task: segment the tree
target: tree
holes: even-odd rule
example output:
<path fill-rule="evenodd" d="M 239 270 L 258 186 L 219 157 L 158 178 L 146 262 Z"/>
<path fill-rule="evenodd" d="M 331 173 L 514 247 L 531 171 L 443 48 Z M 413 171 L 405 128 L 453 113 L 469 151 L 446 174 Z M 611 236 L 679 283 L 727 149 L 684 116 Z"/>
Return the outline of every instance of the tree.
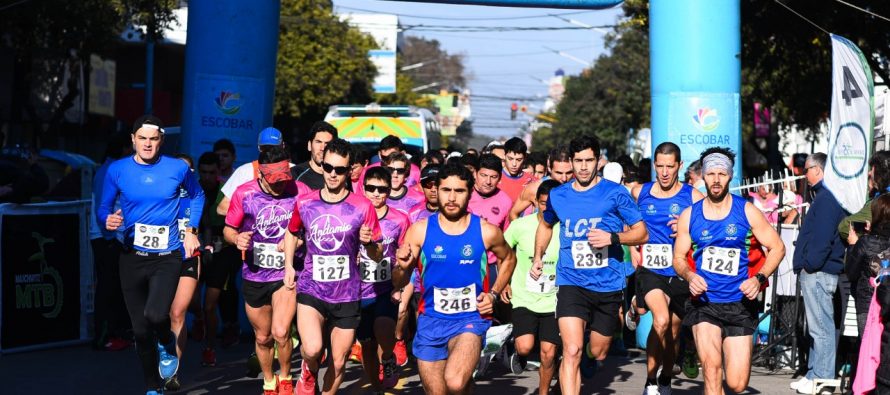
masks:
<path fill-rule="evenodd" d="M 331 2 L 327 0 L 281 0 L 281 24 L 278 48 L 274 113 L 277 117 L 298 118 L 303 126 L 322 118 L 330 105 L 350 103 L 369 103 L 373 94 L 371 88 L 376 71 L 368 56 L 368 50 L 377 47 L 372 38 L 360 32 L 333 14 Z"/>
<path fill-rule="evenodd" d="M 415 86 L 422 86 L 437 83 L 440 88 L 448 90 L 455 89 L 462 89 L 466 84 L 464 58 L 463 54 L 450 54 L 442 48 L 438 40 L 430 40 L 416 36 L 407 36 L 404 41 L 404 45 L 400 48 L 401 66 L 408 66 L 423 63 L 422 66 L 408 70 L 404 72 L 414 82 Z"/>

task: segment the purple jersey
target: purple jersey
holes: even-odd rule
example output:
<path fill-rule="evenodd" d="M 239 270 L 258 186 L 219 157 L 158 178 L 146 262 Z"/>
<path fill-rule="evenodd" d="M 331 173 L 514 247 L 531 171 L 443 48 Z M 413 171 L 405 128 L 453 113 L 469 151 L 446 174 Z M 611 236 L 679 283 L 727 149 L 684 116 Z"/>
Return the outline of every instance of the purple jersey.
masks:
<path fill-rule="evenodd" d="M 361 298 L 367 299 L 390 293 L 393 289 L 392 278 L 392 273 L 396 260 L 396 251 L 403 241 L 410 223 L 408 217 L 400 211 L 389 208 L 385 216 L 379 219 L 383 239 L 382 243 L 383 257 L 380 263 L 370 259 L 364 246 L 360 246 L 360 252 Z"/>
<path fill-rule="evenodd" d="M 266 282 L 281 281 L 284 276 L 284 253 L 277 250 L 278 243 L 283 240 L 290 218 L 290 211 L 294 205 L 301 188 L 295 183 L 289 185 L 281 196 L 273 196 L 263 191 L 257 180 L 241 184 L 232 195 L 230 206 L 226 216 L 226 225 L 236 229 L 240 232 L 253 232 L 248 250 L 243 253 L 242 277 L 246 280 L 258 282 Z"/>
<path fill-rule="evenodd" d="M 337 303 L 359 301 L 361 279 L 358 268 L 359 236 L 361 226 L 368 226 L 372 232 L 372 240 L 380 240 L 381 231 L 375 210 L 369 200 L 362 196 L 350 192 L 341 202 L 330 203 L 322 200 L 320 190 L 298 196 L 288 228 L 292 234 L 304 230 L 305 235 L 306 255 L 303 269 L 298 278 L 298 292 L 307 294 L 329 303 Z"/>
<path fill-rule="evenodd" d="M 403 196 L 395 200 L 391 195 L 386 202 L 387 206 L 395 209 L 407 215 L 413 206 L 425 202 L 425 194 L 407 186 L 407 190 Z"/>
<path fill-rule="evenodd" d="M 409 219 L 412 224 L 421 220 L 428 218 L 437 212 L 437 210 L 431 211 L 427 208 L 427 204 L 425 201 L 416 205 L 410 209 L 408 215 Z"/>

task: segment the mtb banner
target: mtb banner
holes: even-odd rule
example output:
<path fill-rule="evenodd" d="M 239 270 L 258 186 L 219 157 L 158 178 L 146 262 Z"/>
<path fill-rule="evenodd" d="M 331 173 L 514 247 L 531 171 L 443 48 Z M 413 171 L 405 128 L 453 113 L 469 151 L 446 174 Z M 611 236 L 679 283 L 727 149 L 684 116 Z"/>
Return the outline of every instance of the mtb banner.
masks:
<path fill-rule="evenodd" d="M 865 203 L 868 191 L 868 172 L 867 168 L 873 142 L 874 110 L 873 112 L 874 87 L 872 74 L 863 54 L 857 46 L 845 38 L 832 34 L 832 81 L 831 118 L 829 134 L 827 159 L 824 171 L 824 184 L 832 193 L 844 209 L 851 213 L 858 212 Z"/>

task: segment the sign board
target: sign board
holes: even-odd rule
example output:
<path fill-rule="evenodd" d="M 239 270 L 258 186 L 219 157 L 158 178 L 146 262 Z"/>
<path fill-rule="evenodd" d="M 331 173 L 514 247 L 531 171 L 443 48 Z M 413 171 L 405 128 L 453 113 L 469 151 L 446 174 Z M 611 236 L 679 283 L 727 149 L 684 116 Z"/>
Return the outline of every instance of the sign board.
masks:
<path fill-rule="evenodd" d="M 198 155 L 203 152 L 212 151 L 212 146 L 215 141 L 224 138 L 231 140 L 235 145 L 239 160 L 247 159 L 249 153 L 257 153 L 256 142 L 258 132 L 267 126 L 263 124 L 267 108 L 263 94 L 263 81 L 254 78 L 204 74 L 197 74 L 194 92 L 196 100 L 192 103 L 195 123 L 192 127 L 193 132 L 192 146 L 186 151 Z"/>
<path fill-rule="evenodd" d="M 710 147 L 727 147 L 735 149 L 741 146 L 740 137 L 738 131 L 740 127 L 740 101 L 738 93 L 684 92 L 673 92 L 669 94 L 668 117 L 668 137 L 666 141 L 674 142 L 681 148 L 684 165 L 681 174 L 685 172 L 685 168 L 694 161 L 699 159 L 701 152 Z M 742 174 L 741 164 L 742 160 L 741 152 L 736 151 L 733 179 L 730 185 L 738 185 Z"/>
<path fill-rule="evenodd" d="M 90 55 L 90 64 L 91 68 L 89 81 L 90 85 L 89 92 L 89 112 L 94 114 L 110 116 L 114 116 L 115 94 L 116 62 L 113 60 L 104 60 L 96 55 Z"/>
<path fill-rule="evenodd" d="M 389 14 L 345 14 L 341 17 L 351 25 L 374 38 L 378 45 L 377 49 L 370 50 L 368 55 L 378 72 L 373 84 L 375 93 L 396 93 L 396 57 L 398 34 L 398 16 Z"/>

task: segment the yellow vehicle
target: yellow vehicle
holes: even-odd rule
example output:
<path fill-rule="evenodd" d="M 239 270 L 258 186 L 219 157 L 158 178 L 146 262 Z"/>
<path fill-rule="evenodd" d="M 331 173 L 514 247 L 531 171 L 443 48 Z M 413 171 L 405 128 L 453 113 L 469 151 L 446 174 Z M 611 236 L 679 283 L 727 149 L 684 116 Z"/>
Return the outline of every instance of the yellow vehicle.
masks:
<path fill-rule="evenodd" d="M 337 128 L 339 136 L 351 143 L 364 145 L 370 152 L 376 152 L 381 140 L 388 135 L 398 136 L 406 146 L 409 153 L 414 157 L 418 158 L 425 152 L 431 149 L 438 149 L 441 144 L 441 134 L 439 125 L 434 116 L 429 110 L 412 106 L 368 104 L 370 105 L 336 105 L 330 107 L 325 120 Z"/>

